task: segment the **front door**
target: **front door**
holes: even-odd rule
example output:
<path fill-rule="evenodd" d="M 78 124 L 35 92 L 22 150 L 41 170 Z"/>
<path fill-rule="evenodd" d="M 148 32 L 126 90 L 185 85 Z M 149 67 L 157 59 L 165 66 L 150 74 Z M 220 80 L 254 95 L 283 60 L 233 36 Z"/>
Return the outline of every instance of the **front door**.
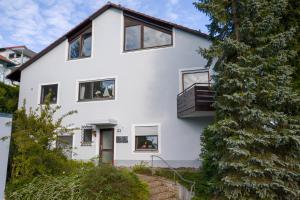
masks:
<path fill-rule="evenodd" d="M 104 163 L 113 164 L 114 156 L 114 129 L 112 128 L 110 129 L 101 129 L 100 132 L 100 153 L 99 151 L 100 158 L 103 164 Z"/>

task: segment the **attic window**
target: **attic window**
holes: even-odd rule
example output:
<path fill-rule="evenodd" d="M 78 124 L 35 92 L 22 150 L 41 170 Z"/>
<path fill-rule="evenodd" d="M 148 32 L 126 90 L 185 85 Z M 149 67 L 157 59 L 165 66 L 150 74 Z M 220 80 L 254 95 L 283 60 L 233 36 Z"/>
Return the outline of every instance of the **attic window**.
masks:
<path fill-rule="evenodd" d="M 141 49 L 146 49 L 150 48 L 161 47 L 172 46 L 173 41 L 172 33 L 172 29 L 167 27 L 157 26 L 157 25 L 140 20 L 125 16 L 124 19 L 124 51 L 129 51 Z"/>
<path fill-rule="evenodd" d="M 79 34 L 74 37 L 70 40 L 69 41 L 69 58 L 70 60 L 75 59 L 90 57 L 91 56 L 92 38 L 92 29 L 93 28 L 89 27 Z"/>

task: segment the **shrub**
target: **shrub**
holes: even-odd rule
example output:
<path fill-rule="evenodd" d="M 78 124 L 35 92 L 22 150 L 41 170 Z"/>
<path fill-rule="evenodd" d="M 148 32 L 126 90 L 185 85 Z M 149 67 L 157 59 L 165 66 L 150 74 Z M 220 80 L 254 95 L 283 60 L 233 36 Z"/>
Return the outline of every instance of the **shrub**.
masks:
<path fill-rule="evenodd" d="M 102 166 L 92 168 L 86 167 L 71 174 L 60 176 L 42 176 L 34 178 L 31 182 L 14 191 L 7 191 L 7 199 L 10 200 L 82 200 L 144 200 L 148 199 L 148 191 L 145 185 L 139 181 L 139 179 L 132 173 L 126 170 L 120 170 L 108 165 L 100 165 Z"/>
<path fill-rule="evenodd" d="M 8 192 L 7 196 L 9 200 L 63 200 L 69 199 L 76 200 L 81 200 L 86 199 L 82 193 L 80 189 L 80 179 L 81 175 L 71 175 L 67 176 L 57 176 L 59 177 L 47 176 L 37 177 L 27 184 L 21 188 L 11 193 Z"/>
<path fill-rule="evenodd" d="M 70 129 L 66 126 L 61 125 L 64 118 L 76 112 L 74 111 L 69 112 L 56 120 L 54 120 L 54 116 L 61 107 L 55 106 L 50 106 L 47 100 L 46 104 L 34 110 L 30 109 L 28 113 L 25 108 L 25 102 L 23 107 L 15 112 L 13 124 L 11 156 L 9 168 L 10 182 L 18 186 L 31 181 L 34 177 L 42 175 L 58 175 L 70 171 L 69 166 L 73 163 L 67 160 L 60 148 L 55 148 L 52 144 L 56 142 L 57 136 L 63 133 L 72 134 L 74 129 Z"/>
<path fill-rule="evenodd" d="M 0 83 L 0 112 L 11 113 L 13 113 L 17 108 L 18 101 L 19 87 L 17 86 L 13 86 L 7 85 L 1 82 Z"/>
<path fill-rule="evenodd" d="M 85 195 L 88 199 L 109 200 L 143 200 L 148 199 L 148 191 L 145 184 L 144 184 L 137 178 L 135 174 L 125 169 L 117 169 L 109 165 L 101 165 L 100 167 L 96 167 L 88 171 L 86 175 L 82 178 L 82 190 L 84 191 Z"/>
<path fill-rule="evenodd" d="M 135 165 L 132 169 L 133 172 L 139 174 L 152 175 L 152 170 L 150 168 L 145 162 L 141 162 L 140 164 Z"/>

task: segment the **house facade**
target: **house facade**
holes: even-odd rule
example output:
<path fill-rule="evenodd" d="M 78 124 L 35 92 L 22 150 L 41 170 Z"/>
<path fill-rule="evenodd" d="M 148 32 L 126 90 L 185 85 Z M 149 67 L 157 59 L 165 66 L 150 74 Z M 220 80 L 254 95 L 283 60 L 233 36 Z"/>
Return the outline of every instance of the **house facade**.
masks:
<path fill-rule="evenodd" d="M 10 47 L 1 47 L 0 50 L 0 82 L 2 82 L 6 84 L 12 84 L 11 80 L 4 78 L 9 74 L 10 74 L 12 70 L 20 66 L 26 62 L 31 58 L 36 55 L 36 53 L 25 46 L 14 46 Z"/>
<path fill-rule="evenodd" d="M 61 109 L 57 116 L 76 109 L 78 113 L 67 118 L 65 123 L 80 128 L 72 136 L 64 135 L 60 137 L 73 148 L 70 158 L 78 160 L 87 160 L 100 157 L 102 162 L 111 163 L 117 166 L 132 166 L 142 161 L 151 162 L 151 155 L 156 155 L 161 157 L 174 167 L 197 167 L 201 164 L 199 159 L 200 149 L 200 137 L 203 131 L 212 121 L 213 112 L 209 104 L 202 104 L 212 100 L 204 95 L 204 101 L 196 98 L 197 94 L 206 94 L 203 88 L 208 88 L 210 70 L 204 67 L 207 61 L 196 52 L 200 48 L 209 47 L 211 43 L 206 35 L 196 31 L 151 17 L 128 9 L 121 6 L 109 3 L 103 7 L 79 25 L 67 33 L 7 77 L 13 80 L 20 81 L 20 89 L 19 106 L 26 98 L 26 108 L 35 108 L 44 103 L 45 97 L 50 94 L 50 100 L 52 104 L 60 105 Z M 164 163 L 158 159 L 154 163 L 158 166 L 165 167 Z M 68 144 L 57 143 L 62 146 Z"/>

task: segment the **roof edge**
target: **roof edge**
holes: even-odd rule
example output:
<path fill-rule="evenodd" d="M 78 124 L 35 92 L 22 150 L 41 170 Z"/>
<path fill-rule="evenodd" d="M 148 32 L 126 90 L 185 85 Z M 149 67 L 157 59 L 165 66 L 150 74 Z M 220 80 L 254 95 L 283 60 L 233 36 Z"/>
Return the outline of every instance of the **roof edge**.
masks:
<path fill-rule="evenodd" d="M 132 13 L 139 16 L 165 24 L 172 26 L 174 28 L 193 34 L 204 38 L 208 40 L 210 39 L 210 36 L 206 34 L 196 30 L 180 25 L 173 23 L 157 18 L 151 16 L 146 14 L 129 9 L 120 5 L 115 4 L 110 2 L 109 2 L 103 6 L 91 15 L 76 26 L 62 36 L 60 37 L 41 51 L 38 53 L 28 61 L 19 67 L 15 69 L 9 74 L 5 77 L 14 81 L 20 81 L 21 71 L 28 67 L 29 66 L 37 60 L 46 54 L 57 46 L 70 36 L 73 33 L 79 30 L 86 25 L 91 22 L 100 15 L 107 10 L 111 8 L 113 8 L 130 13 Z"/>

